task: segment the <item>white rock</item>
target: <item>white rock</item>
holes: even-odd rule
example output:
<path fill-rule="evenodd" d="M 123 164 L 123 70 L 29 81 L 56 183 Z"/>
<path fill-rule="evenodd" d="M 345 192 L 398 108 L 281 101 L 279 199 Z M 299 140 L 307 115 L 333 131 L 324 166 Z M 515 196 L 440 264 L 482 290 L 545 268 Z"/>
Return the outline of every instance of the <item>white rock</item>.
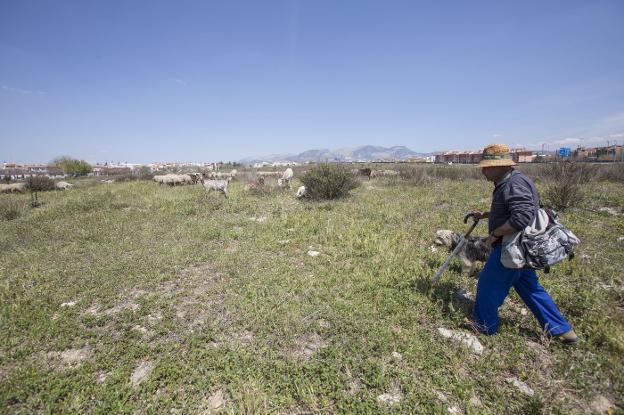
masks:
<path fill-rule="evenodd" d="M 143 381 L 150 375 L 154 368 L 154 364 L 147 361 L 143 361 L 136 367 L 131 376 L 130 380 L 131 386 L 135 386 L 139 384 Z"/>
<path fill-rule="evenodd" d="M 69 302 L 63 303 L 59 306 L 63 308 L 66 307 L 71 307 L 75 306 L 77 302 L 75 301 L 71 301 Z"/>
<path fill-rule="evenodd" d="M 475 407 L 481 407 L 482 405 L 482 403 L 479 397 L 475 395 L 473 395 L 469 401 L 469 404 Z"/>
<path fill-rule="evenodd" d="M 480 355 L 484 352 L 484 347 L 474 335 L 468 333 L 457 331 L 450 330 L 445 328 L 438 328 L 438 333 L 443 336 L 457 342 L 460 342 L 470 348 L 474 354 Z"/>
<path fill-rule="evenodd" d="M 261 216 L 257 217 L 254 216 L 249 218 L 249 220 L 260 223 L 266 222 L 267 218 L 266 216 Z"/>
<path fill-rule="evenodd" d="M 452 406 L 447 408 L 448 413 L 453 414 L 460 414 L 462 413 L 461 409 L 456 406 Z"/>
<path fill-rule="evenodd" d="M 523 317 L 524 316 L 528 315 L 528 310 L 526 308 L 522 307 L 521 309 L 520 307 L 520 313 Z"/>
<path fill-rule="evenodd" d="M 382 403 L 389 405 L 393 405 L 400 402 L 401 398 L 402 398 L 401 394 L 397 392 L 393 392 L 389 393 L 385 393 L 377 397 L 377 402 Z"/>
<path fill-rule="evenodd" d="M 392 352 L 392 358 L 398 361 L 401 361 L 402 359 L 402 355 L 399 353 L 395 351 L 396 352 Z"/>
<path fill-rule="evenodd" d="M 307 256 L 308 255 L 312 257 L 315 257 L 321 254 L 320 253 L 319 251 L 310 250 L 307 252 Z"/>
<path fill-rule="evenodd" d="M 618 237 L 617 241 L 621 243 L 624 242 L 624 236 L 619 236 L 621 237 Z"/>
<path fill-rule="evenodd" d="M 225 402 L 224 395 L 222 390 L 219 390 L 209 397 L 209 398 L 203 412 L 201 413 L 208 414 L 215 414 L 221 410 L 225 406 Z"/>
<path fill-rule="evenodd" d="M 521 392 L 528 396 L 532 396 L 534 395 L 534 391 L 525 383 L 514 377 L 510 377 L 512 378 L 507 378 L 505 379 L 507 383 L 511 384 L 515 387 Z"/>

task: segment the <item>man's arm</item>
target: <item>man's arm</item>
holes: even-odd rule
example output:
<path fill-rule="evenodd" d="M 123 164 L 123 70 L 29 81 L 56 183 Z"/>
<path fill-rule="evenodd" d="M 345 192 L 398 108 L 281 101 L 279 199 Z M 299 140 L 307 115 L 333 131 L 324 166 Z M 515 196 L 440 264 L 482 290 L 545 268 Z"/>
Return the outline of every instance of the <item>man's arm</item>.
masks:
<path fill-rule="evenodd" d="M 492 232 L 490 234 L 487 239 L 486 244 L 491 247 L 491 245 L 499 239 L 507 235 L 510 235 L 519 231 L 511 225 L 509 221 L 506 221 L 505 223 L 497 228 Z"/>

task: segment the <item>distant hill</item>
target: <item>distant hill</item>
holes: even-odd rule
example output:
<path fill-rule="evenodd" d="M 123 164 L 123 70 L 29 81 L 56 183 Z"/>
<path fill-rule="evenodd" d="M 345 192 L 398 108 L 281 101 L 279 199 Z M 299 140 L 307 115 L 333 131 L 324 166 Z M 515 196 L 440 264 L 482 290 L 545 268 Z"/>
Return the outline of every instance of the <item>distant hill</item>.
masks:
<path fill-rule="evenodd" d="M 299 163 L 303 163 L 313 161 L 329 161 L 334 162 L 357 161 L 394 160 L 400 160 L 409 158 L 429 155 L 431 153 L 417 153 L 404 146 L 383 147 L 381 146 L 365 145 L 352 148 L 344 148 L 331 151 L 328 149 L 316 149 L 308 150 L 298 154 L 275 154 L 259 157 L 249 157 L 238 161 L 245 164 L 250 164 L 262 162 L 293 161 Z"/>

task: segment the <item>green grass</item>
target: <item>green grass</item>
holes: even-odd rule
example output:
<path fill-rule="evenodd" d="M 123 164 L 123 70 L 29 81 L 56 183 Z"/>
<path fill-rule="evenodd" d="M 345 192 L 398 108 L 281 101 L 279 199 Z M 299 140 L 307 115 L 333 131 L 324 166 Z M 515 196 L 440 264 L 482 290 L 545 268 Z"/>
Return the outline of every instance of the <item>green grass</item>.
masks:
<path fill-rule="evenodd" d="M 398 179 L 365 181 L 346 199 L 322 203 L 296 201 L 292 190 L 255 196 L 243 192 L 243 183 L 233 183 L 229 200 L 214 194 L 206 196 L 199 186 L 167 187 L 143 181 L 104 185 L 86 182 L 69 191 L 41 193 L 42 208 L 26 209 L 17 217 L 0 221 L 0 413 L 198 413 L 209 408 L 209 399 L 217 390 L 224 393 L 223 413 L 445 413 L 453 405 L 469 413 L 581 413 L 589 411 L 591 401 L 600 394 L 621 406 L 624 393 L 624 299 L 622 270 L 624 255 L 616 237 L 624 235 L 623 217 L 596 211 L 600 206 L 623 207 L 624 188 L 605 182 L 592 184 L 586 206 L 565 212 L 562 220 L 583 240 L 575 260 L 559 265 L 541 280 L 584 341 L 574 350 L 544 339 L 534 318 L 516 311 L 523 305 L 515 293 L 501 311 L 503 322 L 499 335 L 480 338 L 486 349 L 481 358 L 437 335 L 437 326 L 460 330 L 467 311 L 453 299 L 458 288 L 474 292 L 475 280 L 461 275 L 455 263 L 434 287 L 427 282 L 448 254 L 429 251 L 436 229 L 464 230 L 463 215 L 467 210 L 488 209 L 492 185 L 480 180 L 436 180 L 426 186 L 410 186 Z M 154 368 L 142 382 L 132 386 L 130 379 L 140 362 L 150 362 Z M 514 375 L 537 392 L 526 398 L 504 380 Z M 379 395 L 389 392 L 401 393 L 400 403 L 390 406 L 376 402 Z M 1 195 L 26 205 L 29 195 Z M 310 249 L 322 252 L 317 258 L 306 255 Z M 70 362 L 68 351 L 76 351 L 79 357 Z M 486 234 L 485 222 L 474 233 Z M 60 305 L 75 300 L 73 308 Z M 475 396 L 481 405 L 468 403 Z"/>

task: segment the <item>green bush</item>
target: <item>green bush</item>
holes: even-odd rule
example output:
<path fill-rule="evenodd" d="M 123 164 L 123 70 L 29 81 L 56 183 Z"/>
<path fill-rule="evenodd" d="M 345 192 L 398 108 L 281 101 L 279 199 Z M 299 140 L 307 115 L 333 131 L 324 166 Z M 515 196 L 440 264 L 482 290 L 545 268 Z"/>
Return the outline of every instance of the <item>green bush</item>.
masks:
<path fill-rule="evenodd" d="M 66 174 L 74 176 L 82 176 L 86 175 L 92 171 L 92 166 L 84 160 L 79 160 L 66 156 L 61 156 L 52 161 L 52 165 L 60 168 L 64 170 Z"/>
<path fill-rule="evenodd" d="M 590 180 L 592 171 L 590 166 L 581 163 L 567 162 L 560 162 L 558 163 L 551 163 L 543 166 L 543 172 L 545 184 L 545 190 L 543 194 L 545 198 L 544 202 L 548 205 L 562 211 L 581 204 L 585 198 L 583 189 L 583 185 Z"/>
<path fill-rule="evenodd" d="M 322 163 L 312 168 L 301 177 L 301 181 L 305 187 L 311 199 L 316 200 L 331 200 L 346 196 L 353 189 L 359 186 L 359 182 L 355 177 L 345 166 L 336 164 Z"/>
<path fill-rule="evenodd" d="M 23 208 L 23 204 L 16 200 L 10 199 L 0 200 L 0 219 L 9 221 L 18 218 L 22 214 Z"/>

